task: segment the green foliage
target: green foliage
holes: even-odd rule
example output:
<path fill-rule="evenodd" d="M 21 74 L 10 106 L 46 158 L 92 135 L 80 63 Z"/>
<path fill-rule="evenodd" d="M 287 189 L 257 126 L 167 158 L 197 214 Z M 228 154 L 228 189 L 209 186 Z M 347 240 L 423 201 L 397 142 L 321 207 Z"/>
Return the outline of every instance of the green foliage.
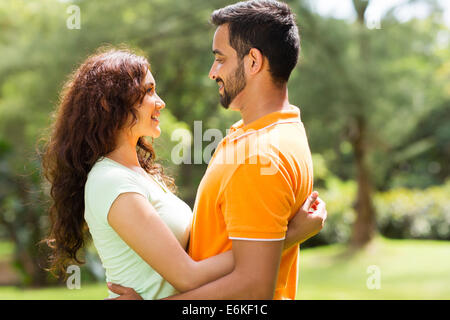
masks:
<path fill-rule="evenodd" d="M 377 227 L 380 234 L 388 238 L 405 239 L 419 239 L 450 240 L 450 180 L 444 185 L 431 187 L 424 190 L 399 188 L 377 193 L 374 198 L 374 203 L 377 209 Z M 328 215 L 324 228 L 319 234 L 304 243 L 302 247 L 312 247 L 320 245 L 339 243 L 345 244 L 349 242 L 356 213 L 353 207 L 356 191 L 356 185 L 354 181 L 341 181 L 335 177 L 328 177 L 325 189 L 318 189 L 320 198 L 326 202 Z"/>
<path fill-rule="evenodd" d="M 337 243 L 348 243 L 352 230 L 352 225 L 355 219 L 356 214 L 353 205 L 356 193 L 356 183 L 350 180 L 345 182 L 338 179 L 337 177 L 332 176 L 327 178 L 325 186 L 325 189 L 317 188 L 319 192 L 319 197 L 326 202 L 328 216 L 324 227 L 319 234 L 308 240 L 300 246 L 305 247 L 314 247 L 319 245 L 323 245 Z"/>
<path fill-rule="evenodd" d="M 209 15 L 213 10 L 234 2 L 230 0 L 188 0 L 175 2 L 166 0 L 118 0 L 112 1 L 86 0 L 69 1 L 49 0 L 0 0 L 0 211 L 0 237 L 7 237 L 17 243 L 15 256 L 26 259 L 16 263 L 25 276 L 31 272 L 23 266 L 36 263 L 36 242 L 44 236 L 47 227 L 46 212 L 49 204 L 44 196 L 35 149 L 38 139 L 45 135 L 58 101 L 60 91 L 66 78 L 86 57 L 105 44 L 130 46 L 148 57 L 157 83 L 158 93 L 167 104 L 161 115 L 162 136 L 154 142 L 158 158 L 176 180 L 180 197 L 193 206 L 197 188 L 207 163 L 174 165 L 170 160 L 172 148 L 180 141 L 171 141 L 175 129 L 183 128 L 193 133 L 194 121 L 202 120 L 203 129 L 216 128 L 223 132 L 239 118 L 239 113 L 219 108 L 216 84 L 207 77 L 212 60 L 211 45 L 214 28 L 208 24 Z M 448 45 L 439 40 L 450 33 L 435 9 L 430 17 L 400 23 L 391 11 L 383 17 L 380 30 L 361 30 L 354 23 L 323 17 L 313 13 L 303 0 L 288 2 L 297 15 L 302 39 L 302 51 L 299 64 L 289 82 L 290 102 L 300 106 L 314 156 L 316 183 L 329 211 L 327 225 L 321 234 L 304 244 L 343 243 L 349 239 L 354 215 L 353 203 L 356 196 L 354 151 L 349 139 L 353 129 L 355 115 L 364 115 L 368 120 L 369 131 L 367 142 L 371 172 L 377 190 L 386 191 L 394 187 L 392 198 L 385 193 L 376 197 L 381 229 L 396 225 L 394 234 L 400 234 L 400 227 L 405 225 L 405 236 L 436 237 L 447 232 L 441 225 L 443 215 L 429 223 L 429 232 L 413 233 L 402 219 L 384 218 L 403 214 L 402 210 L 411 210 L 405 203 L 392 209 L 387 201 L 403 199 L 399 187 L 422 188 L 443 183 L 450 172 L 449 118 L 450 86 L 450 53 Z M 81 30 L 71 30 L 66 27 L 67 9 L 73 3 L 81 8 Z M 367 39 L 370 59 L 360 60 L 358 40 L 362 32 Z M 410 197 L 419 198 L 420 191 L 412 191 Z M 441 212 L 443 205 L 438 205 L 434 210 Z"/>
<path fill-rule="evenodd" d="M 171 134 L 177 127 L 192 130 L 193 120 L 204 119 L 206 127 L 208 122 L 218 111 L 215 92 L 207 89 L 215 84 L 207 79 L 208 63 L 212 58 L 210 50 L 213 29 L 208 24 L 208 18 L 213 8 L 222 6 L 225 2 L 195 0 L 179 3 L 175 6 L 170 1 L 119 0 L 112 3 L 101 1 L 76 1 L 81 13 L 81 30 L 66 28 L 67 8 L 74 3 L 55 0 L 33 1 L 0 1 L 0 171 L 0 235 L 15 241 L 15 266 L 20 273 L 24 284 L 43 284 L 47 281 L 42 277 L 43 255 L 37 251 L 36 244 L 45 237 L 48 226 L 46 214 L 49 204 L 43 193 L 39 171 L 40 165 L 35 152 L 38 139 L 46 135 L 52 114 L 58 103 L 58 95 L 68 75 L 89 55 L 102 45 L 128 45 L 149 58 L 157 83 L 159 95 L 165 100 L 167 106 L 161 115 L 163 135 L 155 144 L 158 157 L 179 185 L 180 195 L 192 204 L 196 188 L 205 166 L 183 170 L 183 166 L 175 166 L 170 161 L 170 151 L 177 141 L 171 141 Z M 194 171 L 187 176 L 186 171 Z"/>
<path fill-rule="evenodd" d="M 445 41 L 438 41 L 438 36 L 448 40 L 450 31 L 439 19 L 439 11 L 434 8 L 431 17 L 423 20 L 415 19 L 402 23 L 395 18 L 394 9 L 381 18 L 381 29 L 362 30 L 354 23 L 314 15 L 300 2 L 292 5 L 297 8 L 298 20 L 301 27 L 302 49 L 299 65 L 293 73 L 289 84 L 291 101 L 301 106 L 305 123 L 313 151 L 322 153 L 330 170 L 344 180 L 355 178 L 356 174 L 353 163 L 354 149 L 346 145 L 355 133 L 355 118 L 361 116 L 365 119 L 368 130 L 365 143 L 372 177 L 376 188 L 386 190 L 393 186 L 426 187 L 434 183 L 442 183 L 448 173 L 444 168 L 450 160 L 447 150 L 449 138 L 448 131 L 444 133 L 445 143 L 439 141 L 443 131 L 425 130 L 433 128 L 428 120 L 448 109 L 449 96 L 448 92 L 450 50 Z M 408 169 L 426 154 L 444 169 L 437 173 L 423 172 L 422 168 L 417 168 L 414 180 L 396 179 L 397 174 L 404 176 L 414 172 Z M 434 121 L 443 124 L 449 121 L 436 116 Z M 365 37 L 365 46 L 361 49 L 360 36 Z M 433 6 L 431 1 L 422 1 Z"/>
<path fill-rule="evenodd" d="M 425 190 L 406 189 L 401 188 L 378 194 L 375 199 L 379 214 L 378 217 L 378 226 L 380 231 L 384 236 L 392 238 L 427 239 L 450 240 L 450 179 L 445 185 L 431 187 Z"/>

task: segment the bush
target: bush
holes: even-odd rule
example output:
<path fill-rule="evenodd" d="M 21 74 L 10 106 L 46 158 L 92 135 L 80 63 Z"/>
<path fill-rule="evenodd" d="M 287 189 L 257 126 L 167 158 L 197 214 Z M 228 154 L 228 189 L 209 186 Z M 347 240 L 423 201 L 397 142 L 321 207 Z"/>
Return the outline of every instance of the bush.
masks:
<path fill-rule="evenodd" d="M 450 240 L 450 179 L 446 184 L 422 190 L 398 188 L 374 195 L 374 203 L 377 213 L 377 228 L 379 233 L 388 238 L 403 239 L 421 239 Z M 352 181 L 344 182 L 334 177 L 327 178 L 325 190 L 319 190 L 320 196 L 327 204 L 328 217 L 324 228 L 320 233 L 303 244 L 302 248 L 311 247 L 335 243 L 348 243 L 351 237 L 352 227 L 356 214 L 354 207 L 354 203 L 356 196 L 356 183 Z"/>
<path fill-rule="evenodd" d="M 432 187 L 424 190 L 408 189 L 401 188 L 378 194 L 375 198 L 375 202 L 377 210 L 377 222 L 380 233 L 385 236 L 391 238 L 425 239 L 450 240 L 450 179 L 445 185 Z"/>
<path fill-rule="evenodd" d="M 324 227 L 320 233 L 307 241 L 300 247 L 304 248 L 335 243 L 347 243 L 350 238 L 352 230 L 352 226 L 355 219 L 354 200 L 355 202 L 357 184 L 353 181 L 342 181 L 335 177 L 331 177 L 326 179 L 326 189 L 324 190 L 318 189 L 320 198 L 326 202 L 328 216 Z"/>

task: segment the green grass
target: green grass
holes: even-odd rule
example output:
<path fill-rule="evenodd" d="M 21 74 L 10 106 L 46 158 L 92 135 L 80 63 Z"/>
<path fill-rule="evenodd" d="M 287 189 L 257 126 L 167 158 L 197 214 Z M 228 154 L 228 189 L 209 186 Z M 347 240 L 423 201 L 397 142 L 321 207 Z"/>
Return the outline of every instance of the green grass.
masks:
<path fill-rule="evenodd" d="M 336 245 L 302 250 L 300 257 L 300 267 L 298 299 L 430 299 L 450 299 L 450 242 L 446 241 L 412 240 L 392 240 L 377 238 L 367 249 L 353 255 L 346 254 L 347 250 L 343 245 Z M 372 265 L 378 266 L 380 271 L 380 289 L 368 289 L 366 282 L 371 274 L 367 273 L 367 268 Z"/>
<path fill-rule="evenodd" d="M 337 245 L 301 250 L 298 299 L 446 299 L 450 299 L 450 241 L 409 240 L 393 240 L 377 238 L 367 249 L 352 255 L 348 254 L 345 246 Z M 0 287 L 0 299 L 53 299 L 57 300 L 72 299 L 87 299 L 102 300 L 108 295 L 105 283 L 91 284 L 82 284 L 80 289 L 70 290 L 64 287 L 40 289 L 21 289 L 13 287 Z M 378 266 L 381 273 L 381 289 L 368 290 L 366 283 L 368 278 L 367 267 L 373 265 Z M 9 248 L 5 251 L 10 252 L 10 247 L 0 244 L 0 260 L 2 256 L 2 248 Z"/>
<path fill-rule="evenodd" d="M 10 286 L 6 287 L 0 287 L 0 300 L 101 300 L 107 297 L 107 288 L 105 283 L 99 283 L 97 284 L 81 285 L 81 289 L 73 289 L 71 290 L 65 287 L 59 287 L 40 289 L 22 289 Z"/>

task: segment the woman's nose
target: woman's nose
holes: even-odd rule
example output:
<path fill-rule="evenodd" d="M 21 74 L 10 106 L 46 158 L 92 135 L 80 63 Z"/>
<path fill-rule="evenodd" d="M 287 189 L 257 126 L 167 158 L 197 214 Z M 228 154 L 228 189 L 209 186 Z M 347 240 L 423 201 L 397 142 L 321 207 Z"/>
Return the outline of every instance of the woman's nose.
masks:
<path fill-rule="evenodd" d="M 158 95 L 158 98 L 155 104 L 157 109 L 160 110 L 164 108 L 165 108 L 165 103 Z"/>

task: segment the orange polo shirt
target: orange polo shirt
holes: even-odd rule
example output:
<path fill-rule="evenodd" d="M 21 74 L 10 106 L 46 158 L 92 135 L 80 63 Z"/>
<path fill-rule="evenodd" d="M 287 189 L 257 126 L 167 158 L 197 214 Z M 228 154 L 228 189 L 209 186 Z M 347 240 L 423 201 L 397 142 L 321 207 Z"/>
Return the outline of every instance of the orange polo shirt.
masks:
<path fill-rule="evenodd" d="M 194 216 L 189 247 L 189 254 L 195 260 L 202 260 L 231 249 L 233 239 L 253 241 L 279 241 L 285 238 L 288 222 L 294 216 L 313 189 L 313 169 L 310 151 L 304 127 L 300 119 L 300 110 L 292 105 L 291 109 L 272 113 L 244 126 L 242 120 L 232 126 L 228 135 L 221 141 L 213 155 L 198 188 L 194 211 Z M 295 299 L 298 280 L 298 259 L 299 249 L 298 245 L 283 251 L 278 276 L 274 299 Z"/>

